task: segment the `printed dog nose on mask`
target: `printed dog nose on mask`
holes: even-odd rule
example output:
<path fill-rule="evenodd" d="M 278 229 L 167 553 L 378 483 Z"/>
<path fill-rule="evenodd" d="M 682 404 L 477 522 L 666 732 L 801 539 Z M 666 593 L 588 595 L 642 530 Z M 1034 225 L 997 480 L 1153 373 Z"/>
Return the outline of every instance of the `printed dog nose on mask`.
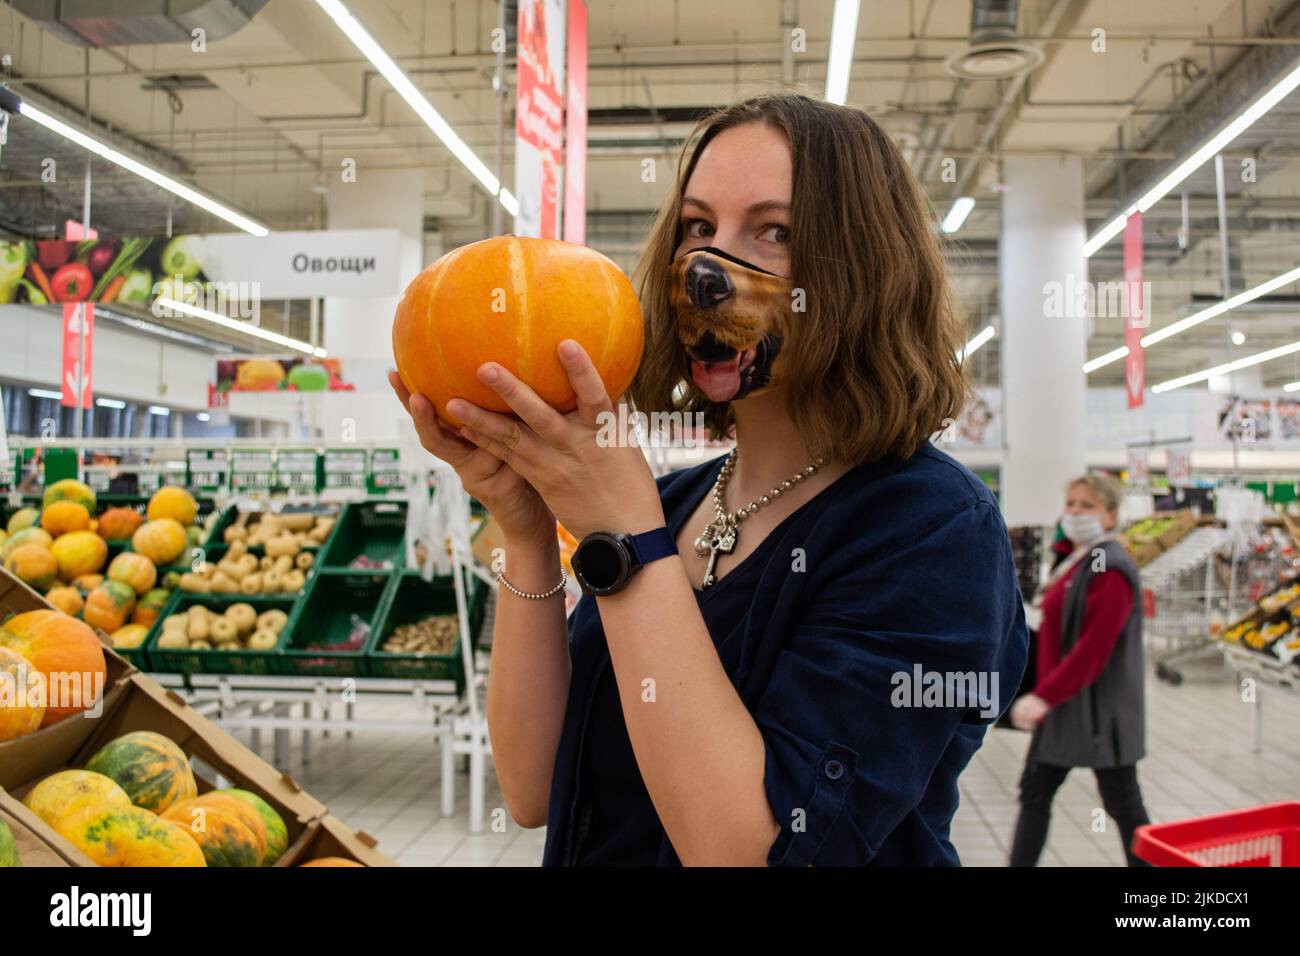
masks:
<path fill-rule="evenodd" d="M 710 246 L 689 251 L 675 260 L 672 267 L 672 298 L 680 339 L 691 360 L 691 381 L 712 402 L 726 402 L 749 396 L 772 385 L 781 345 L 791 326 L 791 280 L 769 272 Z"/>

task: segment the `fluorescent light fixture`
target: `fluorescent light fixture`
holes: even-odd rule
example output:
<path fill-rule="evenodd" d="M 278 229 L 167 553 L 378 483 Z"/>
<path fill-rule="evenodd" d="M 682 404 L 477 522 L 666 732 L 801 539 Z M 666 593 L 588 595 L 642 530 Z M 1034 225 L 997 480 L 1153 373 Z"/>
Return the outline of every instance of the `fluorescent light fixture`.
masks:
<path fill-rule="evenodd" d="M 1189 374 L 1154 385 L 1151 390 L 1157 393 L 1171 390 L 1267 362 L 1300 351 L 1300 340 L 1233 361 L 1225 363 L 1203 371 Z"/>
<path fill-rule="evenodd" d="M 835 0 L 832 19 L 825 99 L 832 103 L 841 105 L 845 103 L 855 47 L 860 5 L 859 0 Z"/>
<path fill-rule="evenodd" d="M 1253 288 L 1249 289 L 1145 336 L 1141 341 L 1144 348 L 1162 341 L 1187 329 L 1246 304 L 1289 284 L 1300 280 L 1300 265 Z"/>
<path fill-rule="evenodd" d="M 1203 144 L 1138 199 L 1135 207 L 1138 211 L 1145 212 L 1186 179 L 1208 160 L 1221 151 L 1300 85 L 1300 65 L 1297 65 L 1216 134 Z M 1112 220 L 1085 245 L 1085 256 L 1090 256 L 1123 228 L 1123 221 L 1117 229 L 1110 230 L 1116 220 Z M 1130 208 L 1120 221 L 1134 210 Z"/>
<path fill-rule="evenodd" d="M 1231 336 L 1231 340 L 1234 345 L 1240 346 L 1245 344 L 1246 340 L 1245 334 L 1239 330 L 1237 330 L 1232 332 Z"/>
<path fill-rule="evenodd" d="M 968 196 L 956 198 L 942 221 L 940 227 L 943 233 L 950 234 L 957 232 L 962 226 L 969 214 L 973 209 L 976 203 L 975 198 Z"/>
<path fill-rule="evenodd" d="M 1090 373 L 1113 362 L 1126 357 L 1129 352 L 1128 346 L 1123 346 L 1088 361 L 1082 366 L 1082 370 L 1086 373 Z"/>
<path fill-rule="evenodd" d="M 163 297 L 156 300 L 156 304 L 159 310 L 166 309 L 209 321 L 226 328 L 263 339 L 292 349 L 323 358 L 329 355 L 325 349 L 313 346 L 307 342 L 293 338 L 183 302 L 169 298 Z"/>
<path fill-rule="evenodd" d="M 340 0 L 315 0 L 319 5 L 393 87 L 396 91 L 453 154 L 483 186 L 513 217 L 519 214 L 519 203 L 511 193 L 502 187 L 497 177 L 460 137 Z"/>
<path fill-rule="evenodd" d="M 150 414 L 161 416 L 170 416 L 170 409 L 162 406 L 151 405 L 148 410 Z"/>
<path fill-rule="evenodd" d="M 126 407 L 126 403 L 120 400 L 104 398 L 96 398 L 96 405 L 103 407 L 122 410 Z"/>
<path fill-rule="evenodd" d="M 35 388 L 28 388 L 28 393 L 31 397 L 58 400 L 62 400 L 62 393 L 58 391 Z"/>
<path fill-rule="evenodd" d="M 963 361 L 968 358 L 981 347 L 995 336 L 996 331 L 993 325 L 989 325 L 984 328 L 971 339 L 967 343 L 964 348 L 957 353 L 957 358 L 959 362 Z"/>
<path fill-rule="evenodd" d="M 201 422 L 209 422 L 211 417 L 209 413 L 203 412 L 197 412 L 196 415 L 196 419 Z"/>
<path fill-rule="evenodd" d="M 267 236 L 270 230 L 265 226 L 187 185 L 121 152 L 69 125 L 24 100 L 19 107 L 19 113 L 97 155 L 149 181 L 245 231 L 259 237 Z"/>
<path fill-rule="evenodd" d="M 1296 381 L 1283 385 L 1283 390 L 1286 392 L 1291 392 L 1300 391 L 1300 381 Z"/>
<path fill-rule="evenodd" d="M 1092 237 L 1086 241 L 1083 248 L 1084 256 L 1088 258 L 1105 245 L 1115 236 L 1122 232 L 1127 223 L 1128 215 L 1135 211 L 1133 206 L 1127 211 L 1117 216 L 1106 224 Z"/>

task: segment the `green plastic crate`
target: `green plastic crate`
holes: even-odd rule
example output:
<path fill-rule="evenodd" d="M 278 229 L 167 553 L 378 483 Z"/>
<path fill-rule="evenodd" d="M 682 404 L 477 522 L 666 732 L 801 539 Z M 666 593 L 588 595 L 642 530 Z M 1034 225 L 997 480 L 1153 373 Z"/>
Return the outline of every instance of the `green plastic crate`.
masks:
<path fill-rule="evenodd" d="M 372 635 L 378 622 L 384 599 L 393 576 L 392 572 L 372 572 L 329 569 L 314 575 L 286 628 L 289 634 L 278 661 L 282 673 L 294 675 L 366 676 L 365 648 L 369 641 L 369 634 L 359 649 L 338 651 L 307 648 L 312 643 L 339 644 L 347 641 L 352 629 L 352 615 L 356 615 L 369 626 Z"/>
<path fill-rule="evenodd" d="M 381 650 L 383 644 L 399 626 L 416 622 L 431 615 L 457 614 L 453 577 L 440 575 L 426 582 L 417 571 L 403 571 L 394 576 L 378 624 L 373 630 L 365 652 L 371 677 L 454 680 L 459 691 L 465 685 L 461 643 L 457 642 L 452 653 L 444 655 L 388 652 Z M 476 649 L 486 601 L 486 587 L 467 587 L 467 602 L 469 607 L 471 643 Z"/>
<path fill-rule="evenodd" d="M 405 527 L 407 510 L 405 502 L 393 501 L 365 501 L 347 504 L 324 548 L 320 552 L 320 565 L 325 568 L 349 568 L 351 562 L 361 555 L 377 562 L 390 561 L 390 570 L 405 567 L 404 549 Z"/>
<path fill-rule="evenodd" d="M 157 648 L 157 641 L 162 631 L 162 621 L 172 615 L 186 612 L 191 605 L 200 604 L 219 614 L 235 603 L 249 603 L 259 615 L 270 609 L 281 609 L 292 618 L 297 599 L 291 596 L 204 595 L 176 591 L 143 643 L 148 669 L 154 672 L 192 674 L 270 675 L 279 673 L 277 659 L 289 636 L 289 625 L 285 626 L 275 649 L 266 651 L 241 649 L 232 651 L 177 649 Z"/>

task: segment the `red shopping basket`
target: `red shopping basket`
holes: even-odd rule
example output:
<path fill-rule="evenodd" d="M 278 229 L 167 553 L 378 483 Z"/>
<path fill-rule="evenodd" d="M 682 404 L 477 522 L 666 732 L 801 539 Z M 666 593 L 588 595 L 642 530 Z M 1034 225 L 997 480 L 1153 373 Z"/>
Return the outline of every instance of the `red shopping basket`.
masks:
<path fill-rule="evenodd" d="M 1300 802 L 1282 802 L 1263 806 L 1174 822 L 1141 826 L 1135 833 L 1132 851 L 1140 858 L 1156 866 L 1169 867 L 1300 867 Z"/>

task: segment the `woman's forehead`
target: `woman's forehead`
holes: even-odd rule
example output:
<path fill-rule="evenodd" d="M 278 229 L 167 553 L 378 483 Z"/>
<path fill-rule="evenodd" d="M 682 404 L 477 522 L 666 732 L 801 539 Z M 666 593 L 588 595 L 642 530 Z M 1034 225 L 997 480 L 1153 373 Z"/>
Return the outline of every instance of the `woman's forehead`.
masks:
<path fill-rule="evenodd" d="M 790 202 L 792 188 L 792 163 L 788 144 L 781 131 L 759 124 L 750 124 L 722 131 L 702 151 L 685 190 L 686 195 L 701 199 L 720 213 L 722 203 L 730 210 L 742 210 L 763 202 Z"/>

